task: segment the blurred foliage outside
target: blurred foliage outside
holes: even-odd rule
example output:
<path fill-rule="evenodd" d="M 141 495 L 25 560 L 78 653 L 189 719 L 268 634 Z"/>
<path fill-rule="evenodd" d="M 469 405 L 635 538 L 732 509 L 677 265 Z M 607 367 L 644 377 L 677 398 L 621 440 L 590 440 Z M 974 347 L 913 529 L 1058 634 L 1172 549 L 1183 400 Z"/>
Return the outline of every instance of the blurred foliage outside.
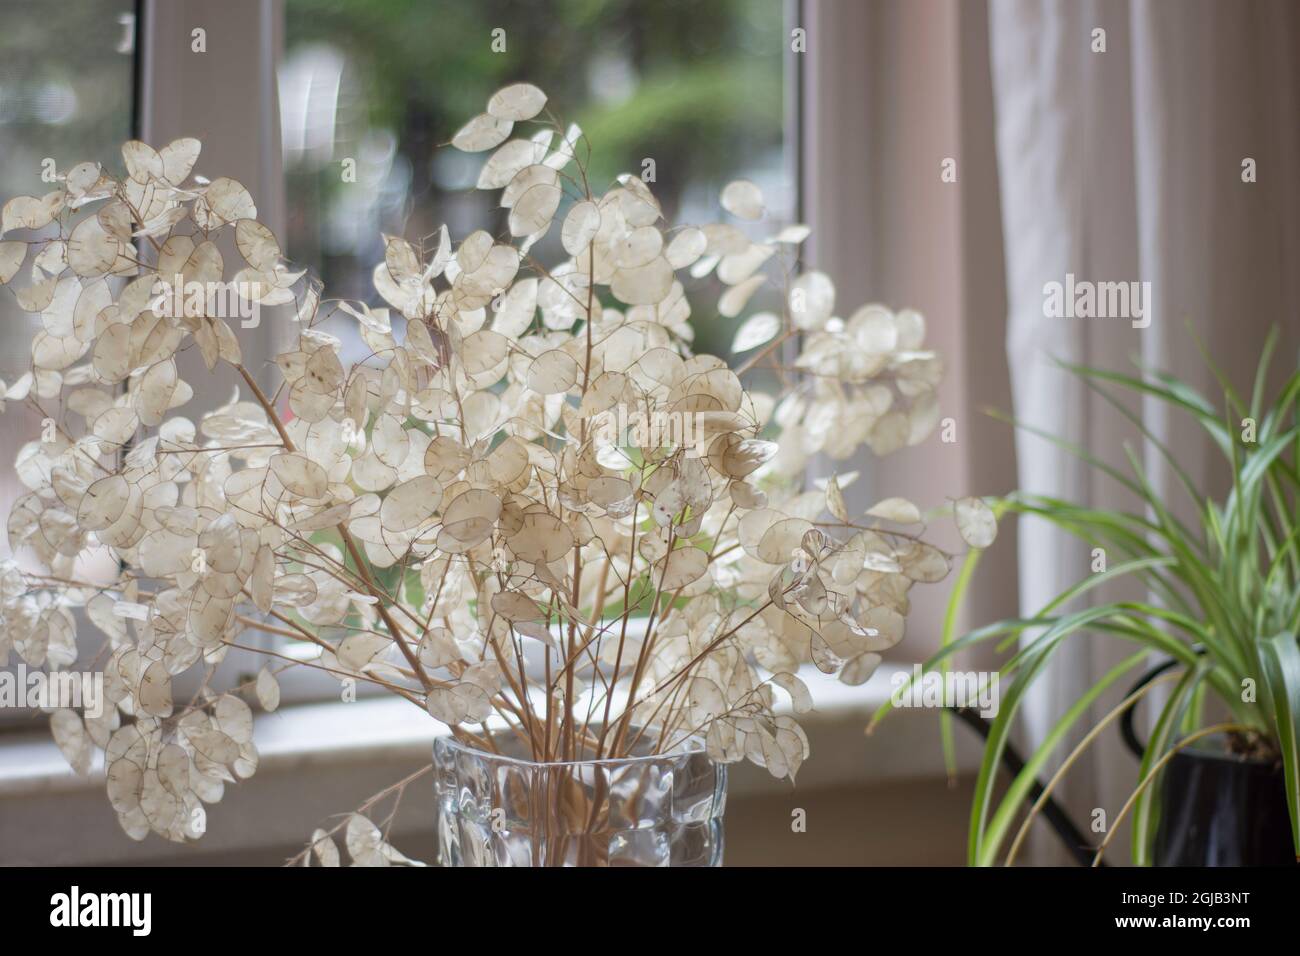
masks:
<path fill-rule="evenodd" d="M 286 51 L 280 77 L 289 213 L 287 252 L 294 261 L 320 271 L 329 297 L 375 300 L 369 273 L 383 255 L 380 233 L 400 234 L 411 240 L 433 235 L 445 221 L 457 242 L 476 227 L 500 231 L 505 226 L 487 195 L 472 188 L 485 154 L 435 153 L 497 88 L 526 80 L 544 89 L 557 121 L 579 123 L 593 146 L 589 175 L 593 191 L 603 191 L 621 171 L 641 175 L 644 159 L 654 160 L 654 189 L 670 222 L 717 220 L 719 189 L 734 177 L 750 177 L 765 190 L 773 221 L 759 227 L 763 236 L 794 211 L 783 137 L 785 31 L 782 0 L 591 0 L 444 2 L 421 0 L 286 0 Z M 738 320 L 719 319 L 714 308 L 718 286 L 692 294 L 697 349 L 726 356 Z M 537 252 L 544 261 L 561 259 L 557 236 L 548 236 Z M 493 29 L 505 30 L 505 53 L 492 50 Z M 343 181 L 343 160 L 355 160 L 356 182 Z M 326 327 L 337 334 L 347 333 L 342 320 Z"/>

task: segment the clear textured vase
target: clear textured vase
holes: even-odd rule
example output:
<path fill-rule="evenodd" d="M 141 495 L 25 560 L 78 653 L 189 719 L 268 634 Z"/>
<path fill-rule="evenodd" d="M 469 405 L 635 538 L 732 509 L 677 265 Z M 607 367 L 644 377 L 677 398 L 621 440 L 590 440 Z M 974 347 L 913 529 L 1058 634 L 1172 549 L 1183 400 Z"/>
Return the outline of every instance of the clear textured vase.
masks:
<path fill-rule="evenodd" d="M 718 866 L 722 863 L 726 768 L 710 760 L 699 740 L 691 740 L 671 753 L 611 759 L 543 763 L 533 762 L 503 740 L 495 742 L 502 753 L 485 752 L 447 737 L 437 739 L 434 746 L 435 782 L 438 810 L 439 863 L 444 866 Z"/>

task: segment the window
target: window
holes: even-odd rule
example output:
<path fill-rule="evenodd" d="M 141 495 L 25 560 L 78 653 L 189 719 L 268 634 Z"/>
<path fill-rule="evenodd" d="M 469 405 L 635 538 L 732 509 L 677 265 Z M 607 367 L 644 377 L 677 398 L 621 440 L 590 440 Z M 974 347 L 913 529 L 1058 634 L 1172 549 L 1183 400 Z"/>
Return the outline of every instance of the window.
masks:
<path fill-rule="evenodd" d="M 8 197 L 32 192 L 34 179 L 46 173 L 45 160 L 52 159 L 58 172 L 73 163 L 93 157 L 116 155 L 118 145 L 131 136 L 134 125 L 135 17 L 133 0 L 68 0 L 60 4 L 57 18 L 41 5 L 14 0 L 2 0 L 0 10 L 5 27 L 0 34 L 0 187 Z M 3 360 L 6 368 L 26 364 L 7 355 Z"/>
<path fill-rule="evenodd" d="M 11 197 L 36 193 L 77 162 L 92 159 L 115 160 L 120 143 L 131 138 L 134 127 L 135 55 L 135 3 L 131 0 L 73 0 L 60 4 L 56 17 L 44 5 L 5 0 L 0 5 L 4 28 L 0 33 L 0 195 Z M 6 287 L 0 299 L 0 379 L 9 384 L 30 368 L 31 317 L 15 306 L 12 287 Z M 11 407 L 0 419 L 0 443 L 10 454 L 38 433 L 39 417 Z M 0 501 L 7 507 L 22 490 L 10 467 L 0 471 Z M 7 545 L 0 545 L 0 553 L 7 553 Z"/>
<path fill-rule="evenodd" d="M 378 302 L 371 283 L 372 266 L 383 259 L 382 233 L 427 237 L 445 222 L 457 240 L 475 228 L 504 228 L 490 194 L 472 189 L 482 157 L 436 149 L 501 86 L 524 79 L 545 88 L 560 121 L 580 124 L 594 145 L 590 177 L 599 190 L 624 171 L 650 178 L 670 222 L 718 220 L 720 188 L 738 176 L 755 180 L 765 192 L 769 217 L 754 232 L 766 236 L 794 218 L 796 199 L 787 118 L 787 0 L 593 0 L 561 3 L 291 0 L 225 9 L 221 3 L 143 5 L 138 43 L 133 0 L 68 0 L 55 22 L 37 5 L 0 0 L 6 28 L 0 43 L 0 181 L 6 196 L 37 192 L 42 159 L 52 156 L 58 169 L 84 159 L 119 163 L 118 144 L 136 134 L 156 144 L 187 134 L 204 140 L 202 171 L 236 176 L 255 192 L 263 220 L 274 224 L 285 209 L 281 236 L 290 259 L 319 273 L 330 297 Z M 713 312 L 722 287 L 701 286 L 691 295 L 698 349 L 726 356 L 738 321 Z M 337 696 L 338 682 L 316 670 L 294 667 L 281 676 L 285 700 Z M 28 368 L 26 315 L 11 312 L 11 302 L 0 313 L 20 345 L 0 358 L 0 379 L 10 382 Z M 0 433 L 14 449 L 37 434 L 39 416 L 12 408 L 0 420 Z M 197 376 L 191 417 L 228 398 L 228 386 Z M 268 358 L 282 348 L 269 329 L 240 334 L 246 354 Z M 222 666 L 226 676 L 255 672 L 263 660 L 236 649 Z M 345 360 L 363 355 L 347 321 L 324 325 L 345 339 Z M 207 31 L 207 54 L 191 55 L 191 29 L 200 22 Z M 278 87 L 281 156 L 272 151 L 275 98 L 261 95 Z M 535 251 L 544 262 L 562 257 L 557 232 Z M 1 492 L 9 502 L 22 490 L 10 477 Z M 503 53 L 493 51 L 493 29 L 505 29 Z M 241 642 L 280 641 L 249 633 Z M 142 115 L 133 116 L 137 85 Z M 137 71 L 136 46 L 145 54 Z"/>
<path fill-rule="evenodd" d="M 476 228 L 505 231 L 505 217 L 493 206 L 497 193 L 473 189 L 485 156 L 439 148 L 497 89 L 512 82 L 529 81 L 545 90 L 559 126 L 577 122 L 593 145 L 589 179 L 601 191 L 622 171 L 650 178 L 669 222 L 718 220 L 720 189 L 733 178 L 750 178 L 763 188 L 769 213 L 755 235 L 767 235 L 793 219 L 796 209 L 792 150 L 786 134 L 786 0 L 594 0 L 584 3 L 432 3 L 409 0 L 367 5 L 333 0 L 285 0 L 284 49 L 277 68 L 287 220 L 283 242 L 289 259 L 320 274 L 327 296 L 385 305 L 372 288 L 372 269 L 384 257 L 383 233 L 414 239 L 435 236 L 444 222 L 457 243 Z M 740 320 L 720 317 L 715 309 L 722 286 L 712 279 L 692 291 L 693 325 L 699 350 L 726 356 Z M 286 698 L 335 697 L 338 682 L 318 671 L 294 667 L 280 676 Z M 340 316 L 319 325 L 343 340 L 345 362 L 363 359 L 367 351 L 350 318 Z M 548 265 L 565 257 L 555 228 L 533 253 Z"/>
<path fill-rule="evenodd" d="M 45 5 L 6 0 L 0 3 L 0 153 L 0 196 L 38 195 L 54 188 L 54 180 L 80 161 L 97 160 L 120 164 L 119 144 L 132 137 L 135 128 L 136 52 L 136 4 L 131 0 L 71 0 L 60 5 L 56 17 Z M 14 300 L 15 286 L 28 286 L 27 278 L 17 278 L 0 292 L 0 379 L 6 387 L 30 369 L 33 318 L 18 308 Z M 26 489 L 9 463 L 19 448 L 40 435 L 43 415 L 27 403 L 12 403 L 0 418 L 0 445 L 11 459 L 0 471 L 0 504 L 5 514 Z M 27 708 L 0 709 L 0 722 L 26 726 L 32 714 Z M 53 226 L 38 233 L 16 231 L 5 239 L 35 239 L 58 234 Z M 0 538 L 0 557 L 9 555 L 7 535 Z M 43 411 L 57 418 L 57 409 L 46 400 Z M 89 560 L 86 573 L 93 574 L 94 559 Z M 11 651 L 9 665 L 14 665 L 17 654 Z"/>

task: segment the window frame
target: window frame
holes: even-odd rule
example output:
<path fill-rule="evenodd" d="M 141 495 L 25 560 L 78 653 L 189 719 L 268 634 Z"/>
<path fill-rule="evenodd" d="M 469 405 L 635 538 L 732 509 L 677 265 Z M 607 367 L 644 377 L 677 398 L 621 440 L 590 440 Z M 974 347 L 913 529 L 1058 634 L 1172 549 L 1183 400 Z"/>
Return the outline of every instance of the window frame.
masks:
<path fill-rule="evenodd" d="M 195 136 L 203 142 L 200 168 L 237 178 L 256 197 L 259 219 L 280 236 L 284 233 L 285 209 L 278 102 L 275 74 L 283 42 L 284 0 L 263 0 L 235 5 L 221 0 L 139 0 L 137 61 L 139 70 L 138 135 L 150 144 L 161 144 L 182 136 Z M 263 357 L 250 368 L 263 387 L 270 385 L 273 358 L 290 342 L 291 324 L 282 310 L 267 309 L 258 328 L 233 330 L 245 355 Z M 323 676 L 300 666 L 280 675 L 283 703 L 325 700 Z M 189 407 L 190 418 L 228 401 L 233 383 L 228 379 L 194 374 L 187 377 L 196 392 Z M 254 675 L 271 660 L 256 651 L 231 648 L 220 665 L 223 676 L 243 679 Z M 267 650 L 277 648 L 279 639 L 259 632 L 245 632 L 239 643 Z M 175 682 L 178 695 L 198 688 L 202 676 L 192 672 Z M 194 51 L 194 29 L 203 28 L 205 52 Z"/>
<path fill-rule="evenodd" d="M 794 196 L 793 211 L 795 221 L 800 221 L 803 212 L 802 145 L 803 58 L 793 52 L 787 42 L 784 51 L 783 158 L 786 176 L 793 185 Z M 262 135 L 260 148 L 273 150 L 275 175 L 262 184 L 261 192 L 249 185 L 259 202 L 268 201 L 281 211 L 286 207 L 287 179 L 283 170 L 277 95 L 273 87 L 268 100 L 260 103 L 254 123 L 274 122 L 272 133 Z M 320 703 L 340 698 L 340 685 L 335 677 L 309 667 L 291 667 L 278 674 L 282 703 Z M 268 58 L 272 77 L 285 53 L 284 18 L 284 0 L 259 0 L 261 22 L 268 23 L 268 16 L 274 20 L 274 26 L 266 26 L 270 42 L 262 44 L 259 55 Z M 233 665 L 241 675 L 255 674 L 269 660 L 251 651 L 232 650 L 227 657 L 228 667 Z M 786 31 L 801 18 L 804 0 L 783 0 Z M 249 632 L 240 642 L 282 651 L 281 639 Z M 357 697 L 378 696 L 385 693 L 382 689 L 362 682 L 356 686 Z M 220 0 L 185 0 L 178 6 L 201 7 L 220 6 Z M 261 217 L 280 236 L 284 222 L 282 212 L 280 218 L 274 221 Z M 156 97 L 167 97 L 167 91 L 151 87 Z M 149 7 L 157 7 L 160 0 L 141 0 Z M 785 348 L 795 350 L 794 343 L 789 343 Z M 273 349 L 276 343 L 268 342 L 266 347 Z M 160 28 L 152 38 L 163 33 Z"/>
<path fill-rule="evenodd" d="M 131 57 L 128 104 L 130 114 L 127 125 L 129 136 L 139 138 L 141 131 L 141 105 L 143 8 L 147 0 L 134 0 L 130 14 Z M 0 709 L 0 735 L 26 732 L 37 719 L 43 724 L 41 712 L 37 708 L 17 706 Z M 72 612 L 78 634 L 90 627 L 84 609 L 74 608 Z M 11 648 L 8 663 L 2 668 L 8 672 L 23 663 L 16 651 Z M 66 671 L 85 671 L 91 662 L 82 660 L 79 647 L 79 658 Z M 0 501 L 4 501 L 6 510 L 13 504 L 6 495 L 0 495 Z M 27 349 L 30 343 L 23 338 L 22 349 Z M 105 572 L 111 568 L 111 562 L 104 561 Z M 32 668 L 31 673 L 48 668 L 43 664 L 41 668 Z"/>

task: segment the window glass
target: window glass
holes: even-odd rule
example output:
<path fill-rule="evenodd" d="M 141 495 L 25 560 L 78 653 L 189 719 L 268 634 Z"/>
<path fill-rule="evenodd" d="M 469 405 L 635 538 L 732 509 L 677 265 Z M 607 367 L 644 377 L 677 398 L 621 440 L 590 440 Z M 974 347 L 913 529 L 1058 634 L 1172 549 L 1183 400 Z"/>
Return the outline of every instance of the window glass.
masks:
<path fill-rule="evenodd" d="M 19 196 L 46 194 L 57 187 L 56 179 L 77 163 L 90 160 L 112 164 L 120 174 L 120 144 L 132 137 L 135 95 L 135 3 L 130 0 L 63 0 L 56 5 L 15 0 L 0 0 L 0 165 L 0 202 Z M 31 368 L 31 339 L 39 320 L 17 307 L 15 292 L 30 285 L 34 255 L 29 251 L 22 273 L 0 289 L 0 380 L 6 389 Z M 26 492 L 13 467 L 14 456 L 24 444 L 39 439 L 46 416 L 62 422 L 56 398 L 42 400 L 42 412 L 28 402 L 9 402 L 0 418 L 0 447 L 7 459 L 0 467 L 0 507 L 7 516 L 14 501 Z M 28 728 L 35 714 L 25 707 L 0 708 L 0 725 Z M 37 233 L 15 229 L 3 239 L 33 241 L 59 236 L 60 227 L 52 225 Z M 77 571 L 93 578 L 105 568 L 103 556 L 91 556 Z M 91 209 L 69 214 L 61 230 L 64 236 Z M 0 534 L 0 558 L 10 554 L 7 535 Z M 17 654 L 8 654 L 8 669 L 18 665 Z"/>
<path fill-rule="evenodd" d="M 56 5 L 15 0 L 0 0 L 0 175 L 0 198 L 45 194 L 56 187 L 52 179 L 81 161 L 96 160 L 120 167 L 119 145 L 132 136 L 135 63 L 135 3 L 130 0 L 62 0 Z M 0 290 L 0 378 L 7 386 L 29 369 L 31 340 L 37 320 L 17 307 L 13 292 L 29 282 L 25 275 Z M 0 499 L 5 511 L 22 490 L 10 465 L 17 448 L 39 436 L 41 416 L 33 410 L 11 404 L 0 417 L 0 445 L 10 460 L 0 470 Z M 4 238 L 37 238 L 30 233 L 15 233 Z M 8 542 L 0 542 L 0 554 L 8 553 Z M 53 225 L 41 234 L 58 235 Z M 25 269 L 30 270 L 33 257 L 29 255 Z"/>
<path fill-rule="evenodd" d="M 286 0 L 285 54 L 279 77 L 289 217 L 286 247 L 291 259 L 320 273 L 328 296 L 380 303 L 369 284 L 372 266 L 383 258 L 382 233 L 414 239 L 435 235 L 444 222 L 457 242 L 474 229 L 505 227 L 493 206 L 500 193 L 472 189 L 486 155 L 436 148 L 482 108 L 493 91 L 511 82 L 528 81 L 544 89 L 557 120 L 582 126 L 594 149 L 588 174 L 594 191 L 603 191 L 620 172 L 654 176 L 653 187 L 670 222 L 707 222 L 719 219 L 718 192 L 731 178 L 748 177 L 764 188 L 772 224 L 788 220 L 795 204 L 783 133 L 785 39 L 782 0 L 564 0 L 548 3 Z M 719 286 L 691 294 L 697 349 L 726 356 L 738 320 L 719 320 L 715 310 Z M 364 348 L 341 317 L 324 327 L 350 342 L 352 360 L 364 356 Z M 538 247 L 539 259 L 562 259 L 557 235 Z"/>
<path fill-rule="evenodd" d="M 785 134 L 785 0 L 558 0 L 554 2 L 430 2 L 426 0 L 285 0 L 285 48 L 277 73 L 286 183 L 287 232 L 283 243 L 290 260 L 321 275 L 327 297 L 385 305 L 372 288 L 372 268 L 384 258 L 383 234 L 433 240 L 444 223 L 457 243 L 477 228 L 506 233 L 498 192 L 473 188 L 488 153 L 469 154 L 441 146 L 504 85 L 527 81 L 544 89 L 556 125 L 579 124 L 593 147 L 587 171 L 593 192 L 603 192 L 623 171 L 649 179 L 670 223 L 716 221 L 724 216 L 717 200 L 724 184 L 741 176 L 755 181 L 765 192 L 768 220 L 753 227 L 755 236 L 767 236 L 791 219 L 796 204 Z M 726 357 L 740 320 L 720 317 L 715 307 L 723 287 L 712 278 L 690 285 L 696 349 Z M 318 671 L 295 668 L 280 675 L 285 699 L 337 695 L 337 682 Z M 344 362 L 364 361 L 368 352 L 351 318 L 341 315 L 318 324 L 342 340 Z M 557 227 L 532 252 L 548 267 L 564 258 Z M 308 649 L 287 641 L 281 652 L 292 657 Z M 772 305 L 756 297 L 748 312 Z"/>
<path fill-rule="evenodd" d="M 120 143 L 132 137 L 134 70 L 134 5 L 133 0 L 61 0 L 56 15 L 47 5 L 19 0 L 0 0 L 0 121 L 0 196 L 30 195 L 55 188 L 48 178 L 83 160 L 116 161 Z M 29 318 L 14 307 L 11 295 L 0 299 L 6 341 L 29 343 L 29 335 L 14 328 L 14 321 L 25 322 Z M 6 380 L 28 367 L 27 357 L 6 347 L 0 357 Z"/>

